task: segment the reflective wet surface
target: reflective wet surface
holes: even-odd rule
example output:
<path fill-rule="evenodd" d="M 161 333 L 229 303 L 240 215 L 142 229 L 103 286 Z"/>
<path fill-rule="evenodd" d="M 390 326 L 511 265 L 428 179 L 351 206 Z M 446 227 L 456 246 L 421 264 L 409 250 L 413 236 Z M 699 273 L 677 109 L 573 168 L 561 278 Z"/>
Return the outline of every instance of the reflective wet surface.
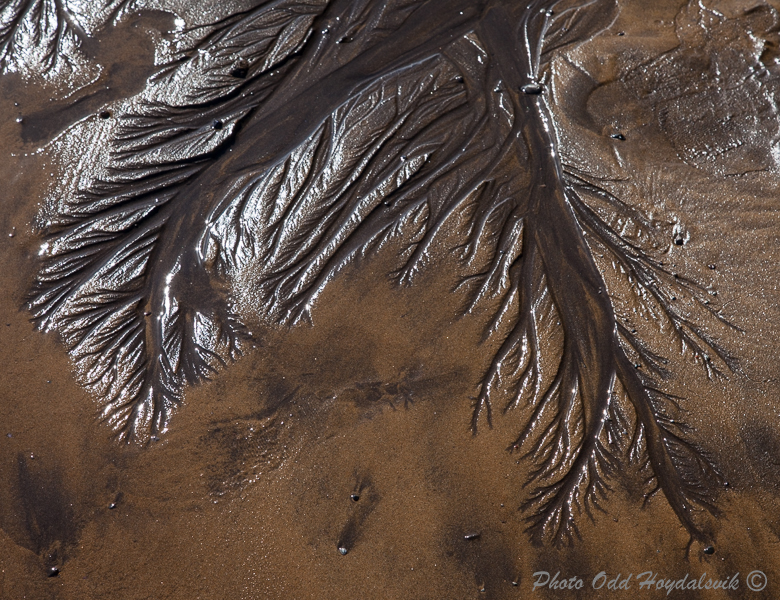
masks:
<path fill-rule="evenodd" d="M 664 594 L 666 581 L 695 580 L 679 597 L 770 597 L 777 584 L 777 346 L 778 290 L 776 196 L 778 177 L 778 6 L 762 1 L 678 2 L 449 2 L 332 0 L 193 5 L 182 2 L 109 5 L 39 0 L 0 7 L 3 210 L 0 214 L 2 277 L 0 434 L 0 591 L 9 598 L 506 597 L 608 597 L 622 593 Z M 621 591 L 600 587 L 601 573 L 632 578 Z M 664 584 L 640 587 L 639 574 L 649 571 Z M 697 589 L 709 580 L 730 582 L 731 590 Z"/>

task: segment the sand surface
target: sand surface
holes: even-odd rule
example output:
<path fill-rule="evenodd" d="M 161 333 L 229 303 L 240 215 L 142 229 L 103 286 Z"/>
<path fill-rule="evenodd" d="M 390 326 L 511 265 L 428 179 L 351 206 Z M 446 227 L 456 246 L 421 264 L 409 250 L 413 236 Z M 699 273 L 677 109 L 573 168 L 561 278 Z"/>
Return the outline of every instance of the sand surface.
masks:
<path fill-rule="evenodd" d="M 229 44 L 218 36 L 263 4 L 161 2 L 109 16 L 75 1 L 67 17 L 83 44 L 71 62 L 42 67 L 25 36 L 6 48 L 0 84 L 0 366 L 0 599 L 561 598 L 663 597 L 668 581 L 686 580 L 668 598 L 774 598 L 780 591 L 780 380 L 778 376 L 780 124 L 777 3 L 730 0 L 593 3 L 565 26 L 548 32 L 537 95 L 515 36 L 525 11 L 512 3 L 385 2 L 285 2 L 305 16 L 267 68 L 242 57 L 260 26 L 233 40 L 234 62 L 208 63 Z M 145 218 L 96 233 L 88 219 L 166 194 L 141 185 L 176 161 L 177 169 L 197 167 L 152 216 L 153 255 L 135 266 L 111 243 L 147 226 Z M 266 232 L 274 217 L 244 209 L 239 237 L 218 223 L 242 200 L 251 207 L 250 179 L 280 164 L 315 183 L 284 209 L 284 227 Z M 158 142 L 144 137 L 124 164 L 111 157 L 127 115 L 139 136 L 178 122 L 201 143 L 142 154 Z M 127 323 L 140 324 L 138 338 L 119 338 L 123 321 L 108 321 L 98 342 L 73 317 L 116 308 L 120 293 L 133 298 Z M 156 342 L 166 320 L 191 309 L 178 332 L 201 343 L 200 366 Z M 123 281 L 78 279 L 91 265 L 78 263 L 73 287 L 65 262 L 93 251 L 110 255 Z M 115 387 L 89 381 L 96 355 L 115 364 Z M 309 142 L 317 158 L 308 167 L 283 161 Z M 281 271 L 307 284 L 313 295 L 272 283 Z M 538 572 L 583 585 L 581 590 L 553 589 Z M 166 64 L 178 65 L 183 82 L 159 83 Z M 698 578 L 733 584 L 730 590 L 693 589 Z M 149 385 L 148 403 L 132 385 L 132 366 Z M 236 325 L 236 351 L 212 335 Z M 540 371 L 536 387 L 518 388 L 525 368 Z M 51 308 L 44 295 L 65 288 L 68 303 Z M 279 254 L 261 252 L 263 235 L 279 243 Z M 356 225 L 342 236 L 328 216 Z M 335 190 L 354 174 L 341 206 Z M 368 157 L 365 169 L 343 159 L 351 155 Z M 424 209 L 404 211 L 416 198 L 428 199 Z M 398 232 L 381 238 L 382 218 Z M 85 224 L 70 248 L 66 233 Z M 359 202 L 378 195 L 369 211 Z"/>

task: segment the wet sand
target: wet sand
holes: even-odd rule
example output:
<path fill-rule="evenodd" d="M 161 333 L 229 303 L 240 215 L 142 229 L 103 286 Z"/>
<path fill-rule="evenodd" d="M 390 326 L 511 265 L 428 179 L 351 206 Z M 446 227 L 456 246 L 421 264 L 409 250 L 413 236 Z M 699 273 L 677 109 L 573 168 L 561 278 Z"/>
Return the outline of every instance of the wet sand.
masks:
<path fill-rule="evenodd" d="M 512 394 L 501 387 L 494 397 L 490 428 L 483 412 L 471 427 L 484 378 L 512 327 L 485 338 L 498 301 L 467 310 L 468 294 L 455 290 L 464 274 L 455 247 L 462 242 L 463 225 L 448 223 L 412 286 L 399 286 L 391 276 L 408 241 L 401 236 L 341 268 L 314 301 L 310 323 L 282 324 L 249 309 L 243 315 L 252 335 L 244 356 L 201 383 L 186 386 L 165 431 L 153 432 L 146 441 L 116 441 L 116 432 L 99 418 L 101 401 L 78 383 L 77 370 L 57 332 L 38 331 L 26 305 L 40 269 L 41 234 L 35 229 L 54 181 L 68 180 L 68 139 L 78 118 L 87 132 L 105 104 L 139 93 L 151 72 L 153 15 L 102 34 L 108 39 L 94 51 L 111 78 L 86 89 L 83 103 L 51 102 L 41 88 L 8 74 L 1 80 L 3 209 L 0 213 L 0 365 L 0 597 L 40 599 L 125 598 L 610 598 L 631 593 L 659 597 L 665 590 L 641 590 L 636 576 L 650 570 L 659 579 L 740 579 L 737 591 L 673 590 L 678 598 L 773 597 L 780 582 L 778 562 L 778 346 L 774 325 L 779 320 L 776 201 L 779 167 L 771 162 L 777 116 L 766 112 L 759 98 L 775 98 L 776 72 L 741 92 L 751 102 L 699 87 L 682 99 L 642 93 L 643 85 L 663 90 L 664 75 L 716 52 L 693 34 L 680 41 L 681 3 L 621 2 L 616 22 L 554 64 L 554 82 L 546 88 L 564 162 L 586 169 L 637 210 L 655 216 L 666 242 L 651 255 L 666 263 L 672 278 L 701 283 L 731 327 L 710 320 L 703 326 L 738 362 L 738 367 L 713 376 L 681 346 L 670 325 L 655 327 L 653 316 L 642 316 L 644 340 L 668 360 L 664 389 L 678 401 L 686 437 L 722 478 L 703 492 L 713 509 L 692 508 L 697 530 L 688 529 L 661 490 L 646 501 L 641 463 L 621 462 L 597 508 L 576 518 L 579 536 L 561 545 L 528 531 L 534 464 L 515 443 L 530 424 L 534 406 L 526 399 L 504 412 Z M 600 241 L 585 236 L 617 315 L 635 314 L 641 307 Z M 532 587 L 539 571 L 583 579 L 583 591 Z M 541 352 L 547 360 L 561 359 L 565 338 L 552 320 Z M 631 574 L 630 591 L 593 590 L 594 579 L 602 570 L 611 579 Z M 758 26 L 734 15 L 717 39 L 741 48 L 727 32 Z M 748 573 L 765 572 L 769 585 L 759 594 L 748 589 Z M 712 126 L 729 101 L 737 130 Z M 721 13 L 740 15 L 740 2 L 719 2 Z M 629 240 L 632 224 L 609 222 Z M 701 148 L 723 151 L 710 160 Z M 615 402 L 631 405 L 618 389 Z M 65 131 L 64 146 L 51 141 Z"/>

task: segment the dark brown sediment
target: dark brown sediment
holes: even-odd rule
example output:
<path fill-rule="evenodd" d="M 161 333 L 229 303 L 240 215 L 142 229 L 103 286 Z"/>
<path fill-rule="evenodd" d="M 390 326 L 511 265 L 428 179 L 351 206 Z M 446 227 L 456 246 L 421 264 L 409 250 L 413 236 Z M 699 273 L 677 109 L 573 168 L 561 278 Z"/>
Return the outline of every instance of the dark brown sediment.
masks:
<path fill-rule="evenodd" d="M 777 501 L 777 288 L 776 157 L 777 15 L 767 2 L 669 2 L 595 3 L 600 12 L 571 20 L 572 41 L 539 58 L 522 59 L 525 6 L 517 3 L 418 3 L 333 2 L 307 5 L 315 14 L 304 42 L 265 74 L 242 62 L 226 94 L 160 114 L 130 98 L 147 89 L 153 49 L 174 22 L 170 12 L 98 30 L 105 41 L 86 45 L 96 63 L 117 66 L 67 101 L 45 84 L 6 73 L 0 81 L 4 188 L 0 216 L 0 354 L 0 598 L 323 598 L 614 597 L 590 585 L 597 573 L 724 579 L 740 573 L 740 589 L 730 594 L 688 590 L 679 597 L 762 597 L 748 590 L 746 575 L 760 569 L 776 587 Z M 98 414 L 110 399 L 84 389 L 85 358 L 67 351 L 81 341 L 68 316 L 35 304 L 36 284 L 47 267 L 39 248 L 105 211 L 140 205 L 156 196 L 167 199 L 140 224 L 154 244 L 142 283 L 130 289 L 149 354 L 171 386 L 165 406 L 133 433 L 134 394 L 123 397 L 112 426 Z M 399 107 L 359 124 L 344 146 L 366 160 L 340 197 L 323 187 L 310 205 L 299 189 L 278 231 L 253 230 L 282 249 L 263 256 L 245 232 L 229 240 L 228 213 L 240 204 L 247 219 L 267 168 L 294 175 L 293 153 L 311 144 L 313 181 L 337 158 L 338 127 L 380 96 Z M 174 121 L 197 136 L 226 135 L 206 151 L 114 172 L 101 170 L 122 117 L 141 150 L 148 130 Z M 190 373 L 166 366 L 161 316 L 173 298 L 190 316 L 235 329 L 236 353 L 205 344 Z M 532 588 L 537 570 L 584 579 L 584 592 Z M 82 193 L 86 213 L 64 211 L 62 201 Z M 49 319 L 51 331 L 36 330 L 27 305 L 31 300 L 40 322 Z M 87 277 L 66 293 L 87 300 Z M 209 21 L 237 22 L 225 9 Z M 129 204 L 98 204 L 126 193 Z M 95 311 L 114 305 L 96 295 Z M 76 252 L 91 252 L 87 235 Z M 547 37 L 568 42 L 565 30 Z M 234 8 L 251 15 L 252 2 Z"/>

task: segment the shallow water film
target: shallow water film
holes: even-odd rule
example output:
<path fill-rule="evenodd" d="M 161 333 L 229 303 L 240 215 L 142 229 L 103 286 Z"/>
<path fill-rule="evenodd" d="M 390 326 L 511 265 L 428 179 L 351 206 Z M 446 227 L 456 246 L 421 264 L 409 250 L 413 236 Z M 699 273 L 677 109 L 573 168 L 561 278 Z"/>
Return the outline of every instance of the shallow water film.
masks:
<path fill-rule="evenodd" d="M 780 413 L 777 408 L 780 305 L 777 194 L 780 181 L 780 3 L 773 0 L 299 0 L 208 2 L 177 0 L 8 0 L 0 4 L 0 177 L 4 183 L 0 216 L 0 361 L 0 598 L 608 598 L 633 594 L 687 598 L 775 597 L 780 586 Z"/>

